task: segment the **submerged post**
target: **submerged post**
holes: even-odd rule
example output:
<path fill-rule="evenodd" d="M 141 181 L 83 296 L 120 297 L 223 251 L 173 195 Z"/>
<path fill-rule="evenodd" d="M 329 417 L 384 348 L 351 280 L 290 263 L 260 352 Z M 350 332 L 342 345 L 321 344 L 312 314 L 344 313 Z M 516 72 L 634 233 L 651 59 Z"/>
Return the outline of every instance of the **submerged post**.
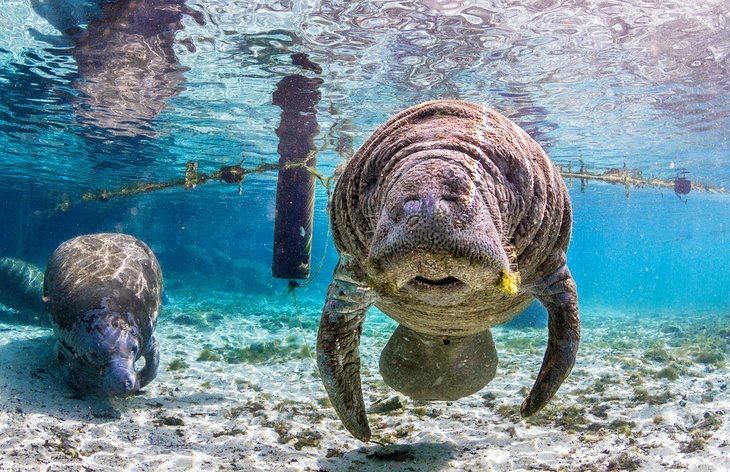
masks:
<path fill-rule="evenodd" d="M 286 76 L 277 84 L 277 88 L 273 95 L 273 104 L 282 108 L 280 125 L 275 132 L 279 138 L 278 152 L 280 156 L 276 196 L 276 212 L 274 230 L 274 251 L 272 265 L 272 275 L 277 278 L 294 279 L 306 279 L 309 275 L 310 267 L 315 187 L 315 176 L 307 169 L 316 167 L 316 149 L 313 138 L 320 132 L 316 117 L 316 107 L 321 97 L 319 87 L 323 83 L 322 79 L 295 74 Z M 293 54 L 292 59 L 294 64 L 319 74 L 322 69 L 304 54 Z M 305 164 L 302 166 L 291 166 L 291 164 Z"/>

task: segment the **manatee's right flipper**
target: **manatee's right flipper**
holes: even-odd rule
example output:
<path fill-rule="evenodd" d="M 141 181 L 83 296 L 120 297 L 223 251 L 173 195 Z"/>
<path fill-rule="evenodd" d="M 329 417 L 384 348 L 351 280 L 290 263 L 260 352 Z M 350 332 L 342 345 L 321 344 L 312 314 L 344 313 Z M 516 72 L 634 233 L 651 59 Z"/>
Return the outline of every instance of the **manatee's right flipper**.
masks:
<path fill-rule="evenodd" d="M 149 384 L 157 375 L 159 366 L 159 345 L 155 335 L 153 334 L 148 342 L 145 350 L 143 356 L 145 359 L 145 365 L 139 374 L 139 388 L 142 388 Z"/>
<path fill-rule="evenodd" d="M 536 296 L 546 308 L 549 316 L 548 325 L 549 331 L 548 344 L 539 374 L 529 394 L 521 405 L 521 414 L 526 417 L 535 413 L 543 407 L 557 391 L 562 383 L 569 374 L 575 362 L 580 338 L 580 324 L 576 286 L 567 266 L 563 265 L 558 269 L 546 276 L 536 290 Z"/>
<path fill-rule="evenodd" d="M 317 363 L 325 389 L 339 417 L 348 431 L 355 437 L 365 442 L 369 441 L 371 433 L 366 416 L 361 386 L 359 347 L 362 328 L 366 313 L 375 300 L 375 296 L 372 290 L 358 283 L 352 276 L 343 257 L 335 270 L 334 279 L 329 287 L 317 337 Z"/>
<path fill-rule="evenodd" d="M 399 324 L 380 356 L 379 368 L 384 381 L 392 388 L 416 400 L 433 400 L 452 401 L 476 393 L 495 377 L 498 360 L 496 349 L 489 330 L 467 336 L 456 336 L 448 337 L 420 334 Z"/>

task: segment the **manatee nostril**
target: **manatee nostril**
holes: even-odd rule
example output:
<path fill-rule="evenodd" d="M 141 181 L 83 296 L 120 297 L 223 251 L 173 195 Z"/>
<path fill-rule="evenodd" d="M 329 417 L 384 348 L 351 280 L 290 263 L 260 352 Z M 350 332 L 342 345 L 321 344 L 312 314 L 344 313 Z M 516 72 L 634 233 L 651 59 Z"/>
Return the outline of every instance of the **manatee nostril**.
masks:
<path fill-rule="evenodd" d="M 421 207 L 421 200 L 413 198 L 408 200 L 407 200 L 403 206 L 405 212 L 410 215 L 414 214 L 420 211 Z"/>
<path fill-rule="evenodd" d="M 430 192 L 423 195 L 409 197 L 401 204 L 395 204 L 389 208 L 389 217 L 394 223 L 399 224 L 405 219 L 405 227 L 412 228 L 420 223 L 421 217 L 432 218 L 430 217 L 444 218 L 455 213 L 457 209 L 457 202 L 455 198 L 449 195 L 443 196 L 436 196 Z"/>

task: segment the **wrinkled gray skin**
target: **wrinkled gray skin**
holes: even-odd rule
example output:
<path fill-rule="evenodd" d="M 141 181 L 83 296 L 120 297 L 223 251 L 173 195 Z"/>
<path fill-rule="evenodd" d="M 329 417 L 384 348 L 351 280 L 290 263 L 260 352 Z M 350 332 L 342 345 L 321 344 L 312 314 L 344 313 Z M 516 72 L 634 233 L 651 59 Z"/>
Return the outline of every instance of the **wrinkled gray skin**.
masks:
<path fill-rule="evenodd" d="M 49 327 L 50 321 L 45 311 L 42 299 L 43 272 L 32 264 L 18 259 L 10 258 L 0 258 L 0 303 L 18 311 L 17 320 L 23 322 Z"/>
<path fill-rule="evenodd" d="M 52 255 L 46 268 L 44 288 L 44 299 L 52 320 L 56 342 L 56 354 L 62 376 L 71 387 L 81 392 L 93 392 L 114 396 L 130 395 L 156 378 L 159 362 L 159 348 L 154 333 L 162 293 L 162 274 L 156 258 L 148 246 L 131 235 L 104 233 L 77 237 L 61 244 Z M 134 364 L 140 357 L 144 357 L 144 366 L 139 373 Z"/>
<path fill-rule="evenodd" d="M 317 339 L 317 360 L 325 388 L 342 422 L 355 437 L 367 442 L 371 435 L 365 412 L 360 377 L 359 343 L 366 312 L 374 304 L 400 324 L 380 356 L 380 370 L 387 385 L 414 398 L 426 400 L 453 400 L 479 391 L 496 375 L 497 356 L 489 329 L 510 320 L 537 297 L 549 312 L 549 340 L 540 372 L 520 411 L 525 417 L 536 412 L 553 396 L 574 365 L 580 334 L 576 286 L 565 263 L 571 228 L 571 209 L 567 191 L 559 174 L 539 145 L 514 123 L 481 105 L 457 101 L 432 101 L 408 108 L 378 128 L 347 164 L 338 179 L 331 204 L 332 230 L 340 259 L 327 295 Z"/>

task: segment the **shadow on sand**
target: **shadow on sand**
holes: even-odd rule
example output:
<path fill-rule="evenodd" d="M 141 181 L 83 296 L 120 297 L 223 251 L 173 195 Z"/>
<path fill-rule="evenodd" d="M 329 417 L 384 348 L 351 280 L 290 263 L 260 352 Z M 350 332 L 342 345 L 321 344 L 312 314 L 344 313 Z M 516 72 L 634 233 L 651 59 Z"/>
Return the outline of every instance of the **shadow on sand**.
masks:
<path fill-rule="evenodd" d="M 383 446 L 377 445 L 360 448 L 346 453 L 340 456 L 321 459 L 318 464 L 324 472 L 367 472 L 386 471 L 390 472 L 411 471 L 436 471 L 446 469 L 456 453 L 456 445 L 445 443 L 418 443 L 409 445 L 393 445 Z"/>
<path fill-rule="evenodd" d="M 42 414 L 69 420 L 101 423 L 118 419 L 121 415 L 109 399 L 93 395 L 81 395 L 69 388 L 62 380 L 53 357 L 53 348 L 55 341 L 50 330 L 26 327 L 2 323 L 0 327 L 0 360 L 0 409 L 17 414 Z"/>

